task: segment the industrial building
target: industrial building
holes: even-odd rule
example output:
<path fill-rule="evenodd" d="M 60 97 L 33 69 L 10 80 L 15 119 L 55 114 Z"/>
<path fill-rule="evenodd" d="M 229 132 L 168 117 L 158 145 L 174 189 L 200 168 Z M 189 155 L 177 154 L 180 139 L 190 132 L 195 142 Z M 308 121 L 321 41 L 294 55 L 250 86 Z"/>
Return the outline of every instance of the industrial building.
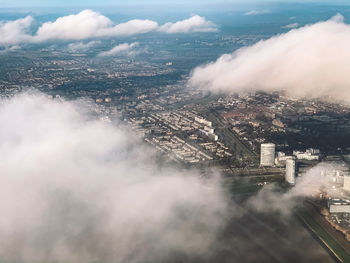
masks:
<path fill-rule="evenodd" d="M 345 199 L 329 199 L 328 202 L 328 208 L 330 213 L 350 213 L 350 201 Z"/>
<path fill-rule="evenodd" d="M 295 185 L 296 175 L 297 175 L 296 170 L 296 161 L 295 157 L 290 157 L 286 158 L 286 169 L 285 178 L 286 182 L 292 185 Z"/>
<path fill-rule="evenodd" d="M 263 166 L 274 166 L 275 162 L 275 144 L 271 143 L 263 143 L 265 144 L 261 144 L 261 148 L 260 165 Z"/>
<path fill-rule="evenodd" d="M 315 160 L 319 160 L 320 158 L 320 150 L 316 149 L 309 148 L 311 149 L 307 149 L 305 152 L 297 151 L 293 151 L 293 155 L 296 156 L 297 159 L 302 160 L 308 160 L 310 161 Z"/>

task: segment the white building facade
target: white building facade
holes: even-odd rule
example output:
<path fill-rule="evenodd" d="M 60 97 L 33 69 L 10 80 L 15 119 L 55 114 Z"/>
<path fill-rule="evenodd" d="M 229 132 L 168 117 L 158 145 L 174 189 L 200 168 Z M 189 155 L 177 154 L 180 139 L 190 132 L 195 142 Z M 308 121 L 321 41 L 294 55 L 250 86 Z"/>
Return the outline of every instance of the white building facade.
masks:
<path fill-rule="evenodd" d="M 293 157 L 288 157 L 286 160 L 286 168 L 285 179 L 287 183 L 291 185 L 295 185 L 296 177 L 296 159 Z"/>
<path fill-rule="evenodd" d="M 275 144 L 271 143 L 263 143 L 265 144 L 261 144 L 261 148 L 260 165 L 263 166 L 274 166 L 275 162 Z"/>

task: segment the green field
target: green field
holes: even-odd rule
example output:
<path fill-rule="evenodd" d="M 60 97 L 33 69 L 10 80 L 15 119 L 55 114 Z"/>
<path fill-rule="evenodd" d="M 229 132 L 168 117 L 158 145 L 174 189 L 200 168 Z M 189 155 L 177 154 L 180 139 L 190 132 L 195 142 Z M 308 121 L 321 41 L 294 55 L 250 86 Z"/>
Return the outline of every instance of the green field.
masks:
<path fill-rule="evenodd" d="M 255 193 L 262 187 L 255 184 L 250 184 L 248 183 L 246 184 L 232 185 L 230 188 L 232 194 L 250 193 Z"/>
<path fill-rule="evenodd" d="M 223 184 L 223 185 L 232 195 L 243 194 L 249 194 L 253 195 L 254 194 L 260 190 L 262 186 L 257 185 L 257 182 L 253 182 L 249 179 L 237 178 L 238 177 L 231 178 L 225 178 Z"/>

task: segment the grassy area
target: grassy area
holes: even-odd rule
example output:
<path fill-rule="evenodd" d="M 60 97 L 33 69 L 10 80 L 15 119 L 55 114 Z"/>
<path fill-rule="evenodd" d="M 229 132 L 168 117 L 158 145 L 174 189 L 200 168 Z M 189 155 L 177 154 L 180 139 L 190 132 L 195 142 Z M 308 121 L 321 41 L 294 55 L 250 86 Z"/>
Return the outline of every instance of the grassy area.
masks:
<path fill-rule="evenodd" d="M 262 188 L 255 182 L 251 182 L 250 180 L 237 178 L 236 179 L 232 178 L 226 178 L 225 182 L 224 183 L 224 187 L 226 187 L 230 193 L 234 195 L 237 194 L 249 194 L 249 193 L 253 194 L 260 190 Z"/>
<path fill-rule="evenodd" d="M 230 188 L 231 193 L 234 194 L 250 193 L 254 193 L 260 190 L 261 188 L 262 187 L 255 184 L 242 184 L 240 185 L 232 185 Z"/>
<path fill-rule="evenodd" d="M 321 226 L 318 224 L 308 212 L 304 210 L 301 210 L 297 212 L 298 216 L 302 221 L 313 233 L 333 255 L 338 261 L 339 262 L 350 262 L 350 256 L 336 240 Z"/>

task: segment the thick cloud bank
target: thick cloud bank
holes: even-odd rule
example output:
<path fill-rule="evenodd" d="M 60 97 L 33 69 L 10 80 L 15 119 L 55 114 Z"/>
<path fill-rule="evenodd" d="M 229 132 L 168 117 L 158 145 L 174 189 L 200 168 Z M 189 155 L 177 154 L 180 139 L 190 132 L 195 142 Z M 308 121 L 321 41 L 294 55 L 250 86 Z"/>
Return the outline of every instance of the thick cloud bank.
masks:
<path fill-rule="evenodd" d="M 313 98 L 318 97 L 327 97 L 331 99 L 350 101 L 350 80 L 349 76 L 350 70 L 350 26 L 344 23 L 342 15 L 338 15 L 329 20 L 302 27 L 257 43 L 251 46 L 242 48 L 231 54 L 226 54 L 222 56 L 215 62 L 196 68 L 190 80 L 191 85 L 213 92 L 234 92 L 262 90 L 267 91 L 285 91 L 293 96 Z"/>
<path fill-rule="evenodd" d="M 123 128 L 87 118 L 85 113 L 81 115 L 82 103 L 76 102 L 55 101 L 40 95 L 22 94 L 14 98 L 0 101 L 0 121 L 4 124 L 0 130 L 0 259 L 5 262 L 147 262 L 164 261 L 174 253 L 193 255 L 205 253 L 215 237 L 216 232 L 222 223 L 222 214 L 225 209 L 225 199 L 219 187 L 211 180 L 205 182 L 193 173 L 176 171 L 169 168 L 158 168 L 154 161 L 152 153 L 142 143 Z"/>
<path fill-rule="evenodd" d="M 115 25 L 109 18 L 97 12 L 90 10 L 84 10 L 79 13 L 60 17 L 51 22 L 46 22 L 41 25 L 34 34 L 29 34 L 30 29 L 33 24 L 34 20 L 31 16 L 13 21 L 7 21 L 0 22 L 0 45 L 4 46 L 22 43 L 36 43 L 45 41 L 64 40 L 84 40 L 94 38 L 102 38 L 128 36 L 147 33 L 154 31 L 169 33 L 213 32 L 217 30 L 217 26 L 204 18 L 197 15 L 185 20 L 173 23 L 169 22 L 160 27 L 157 22 L 147 19 L 135 19 Z"/>

